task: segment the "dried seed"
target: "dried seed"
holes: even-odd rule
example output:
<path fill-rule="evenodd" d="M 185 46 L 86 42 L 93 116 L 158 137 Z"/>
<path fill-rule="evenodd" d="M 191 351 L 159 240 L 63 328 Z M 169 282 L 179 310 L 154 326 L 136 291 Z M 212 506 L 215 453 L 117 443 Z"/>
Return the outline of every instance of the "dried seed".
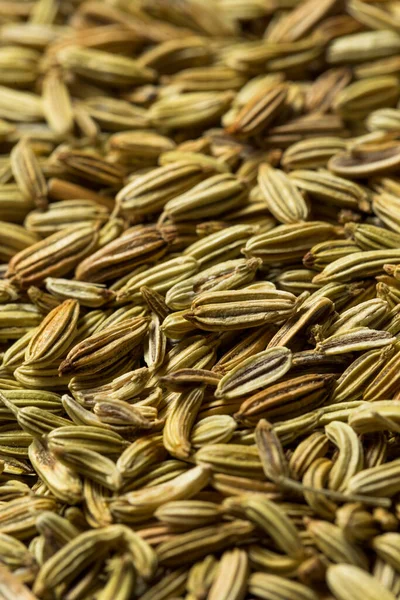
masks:
<path fill-rule="evenodd" d="M 286 374 L 291 366 L 291 353 L 289 349 L 282 347 L 276 347 L 254 355 L 244 360 L 236 367 L 228 372 L 219 382 L 215 393 L 215 397 L 220 397 L 233 398 L 242 396 L 272 383 Z"/>
<path fill-rule="evenodd" d="M 339 600 L 356 600 L 360 599 L 371 600 L 378 597 L 384 600 L 394 600 L 395 596 L 365 570 L 356 566 L 340 564 L 329 567 L 327 574 L 327 582 L 330 589 Z"/>

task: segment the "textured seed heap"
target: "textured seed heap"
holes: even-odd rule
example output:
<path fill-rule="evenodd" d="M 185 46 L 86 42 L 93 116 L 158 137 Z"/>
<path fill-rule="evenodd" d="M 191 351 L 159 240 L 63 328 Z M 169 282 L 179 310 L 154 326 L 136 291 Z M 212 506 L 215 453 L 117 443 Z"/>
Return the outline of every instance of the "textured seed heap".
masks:
<path fill-rule="evenodd" d="M 400 0 L 331 0 L 0 0 L 0 600 L 396 600 L 400 595 Z"/>

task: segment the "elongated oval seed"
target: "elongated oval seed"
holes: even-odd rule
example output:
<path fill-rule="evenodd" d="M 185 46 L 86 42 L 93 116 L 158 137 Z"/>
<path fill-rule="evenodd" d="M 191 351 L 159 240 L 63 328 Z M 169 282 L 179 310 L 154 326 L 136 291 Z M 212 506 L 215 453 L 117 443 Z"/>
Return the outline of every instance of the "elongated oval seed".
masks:
<path fill-rule="evenodd" d="M 374 496 L 384 496 L 391 497 L 400 491 L 400 460 L 398 459 L 391 462 L 375 466 L 364 470 L 352 476 L 347 485 L 347 492 L 355 494 L 364 494 Z"/>
<path fill-rule="evenodd" d="M 190 498 L 207 485 L 209 479 L 210 473 L 209 469 L 204 466 L 198 466 L 177 477 L 170 482 L 149 488 L 126 494 L 124 498 L 130 506 L 131 510 L 141 514 L 151 515 L 158 507 L 167 501 L 171 501 Z"/>
<path fill-rule="evenodd" d="M 355 474 L 362 470 L 364 461 L 363 451 L 361 443 L 355 432 L 348 424 L 334 421 L 325 427 L 325 432 L 331 442 L 332 442 L 339 448 L 339 455 L 336 460 L 329 475 L 329 487 L 334 490 L 343 491 L 345 490 L 349 479 Z"/>
<path fill-rule="evenodd" d="M 59 461 L 56 456 L 41 443 L 37 440 L 33 440 L 29 448 L 29 457 L 35 469 L 42 479 L 57 498 L 62 501 L 75 504 L 81 501 L 83 492 L 82 483 L 78 475 Z"/>
<path fill-rule="evenodd" d="M 342 354 L 355 351 L 366 351 L 390 345 L 396 341 L 396 338 L 392 336 L 389 332 L 370 329 L 367 327 L 357 327 L 341 333 L 335 334 L 318 343 L 315 349 L 319 352 L 330 355 Z"/>
<path fill-rule="evenodd" d="M 83 569 L 93 561 L 99 553 L 106 551 L 121 540 L 121 532 L 119 526 L 111 526 L 106 528 L 94 530 L 90 530 L 82 533 L 67 544 L 57 552 L 47 561 L 43 565 L 40 570 L 34 586 L 34 592 L 41 597 L 49 588 L 50 590 L 64 581 L 70 581 L 81 573 Z"/>
<path fill-rule="evenodd" d="M 317 600 L 318 596 L 308 587 L 300 583 L 275 575 L 259 572 L 253 572 L 249 579 L 249 589 L 251 593 L 260 598 L 268 600 L 290 598 L 294 600 Z"/>
<path fill-rule="evenodd" d="M 208 596 L 209 600 L 239 600 L 244 597 L 247 587 L 247 580 L 249 572 L 249 563 L 246 551 L 238 549 L 234 549 L 225 552 L 222 556 L 218 566 L 215 579 L 212 585 Z"/>
<path fill-rule="evenodd" d="M 383 250 L 376 250 L 364 252 L 357 252 L 338 259 L 326 266 L 323 271 L 314 277 L 313 282 L 321 284 L 325 284 L 334 281 L 340 281 L 349 282 L 354 280 L 377 275 L 381 272 L 384 264 L 389 263 L 400 264 L 400 250 L 396 249 L 385 249 Z"/>
<path fill-rule="evenodd" d="M 395 600 L 395 596 L 383 585 L 367 572 L 363 569 L 356 566 L 354 565 L 338 565 L 330 566 L 327 573 L 327 582 L 330 589 L 335 596 L 340 600 L 374 600 L 379 597 L 382 600 Z"/>
<path fill-rule="evenodd" d="M 291 367 L 292 357 L 291 351 L 287 348 L 283 347 L 276 347 L 254 355 L 243 361 L 236 367 L 227 373 L 219 382 L 215 393 L 215 397 L 235 398 L 245 395 L 270 384 L 284 376 Z"/>
<path fill-rule="evenodd" d="M 296 187 L 292 180 L 287 177 L 282 171 L 273 168 L 266 164 L 262 164 L 259 169 L 258 180 L 259 186 L 268 207 L 273 216 L 281 223 L 294 223 L 306 220 L 309 214 L 309 210 L 306 202 L 300 192 Z"/>
<path fill-rule="evenodd" d="M 64 354 L 74 338 L 76 331 L 79 314 L 79 304 L 74 300 L 70 299 L 65 301 L 50 312 L 45 318 L 31 339 L 25 353 L 25 364 L 51 364 L 55 360 Z"/>

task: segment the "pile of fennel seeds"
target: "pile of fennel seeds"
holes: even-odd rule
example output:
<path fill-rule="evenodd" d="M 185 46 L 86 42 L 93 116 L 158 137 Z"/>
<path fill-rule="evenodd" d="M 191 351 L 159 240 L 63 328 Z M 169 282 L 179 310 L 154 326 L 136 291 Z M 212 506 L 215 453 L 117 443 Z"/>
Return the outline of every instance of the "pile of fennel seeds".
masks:
<path fill-rule="evenodd" d="M 282 0 L 0 0 L 0 581 L 1 600 L 394 600 L 400 596 L 400 309 L 400 1 Z"/>

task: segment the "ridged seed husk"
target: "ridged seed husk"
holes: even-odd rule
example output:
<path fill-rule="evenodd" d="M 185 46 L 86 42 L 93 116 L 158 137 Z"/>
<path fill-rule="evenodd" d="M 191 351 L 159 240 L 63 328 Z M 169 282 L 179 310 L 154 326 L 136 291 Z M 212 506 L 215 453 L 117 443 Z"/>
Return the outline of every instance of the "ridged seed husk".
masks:
<path fill-rule="evenodd" d="M 78 224 L 104 224 L 107 220 L 109 216 L 109 211 L 106 206 L 102 206 L 92 199 L 89 198 L 80 200 L 72 199 L 61 200 L 60 202 L 51 202 L 46 212 L 38 209 L 29 213 L 24 222 L 24 226 L 30 231 L 34 232 L 42 237 L 46 237 L 68 227 Z"/>
<path fill-rule="evenodd" d="M 234 368 L 219 381 L 215 393 L 215 397 L 233 398 L 242 396 L 267 385 L 284 376 L 291 366 L 291 354 L 290 350 L 284 347 L 275 347 L 275 348 L 256 354 L 249 358 L 242 361 L 239 367 Z"/>
<path fill-rule="evenodd" d="M 278 84 L 270 89 L 253 95 L 241 109 L 232 122 L 227 128 L 227 132 L 245 138 L 261 132 L 266 129 L 275 119 L 284 104 L 287 94 L 287 89 L 285 85 Z"/>
<path fill-rule="evenodd" d="M 114 364 L 119 359 L 135 348 L 140 342 L 145 334 L 149 324 L 148 319 L 141 317 L 124 320 L 119 324 L 106 328 L 74 346 L 60 365 L 60 374 L 75 374 L 82 373 L 89 374 L 96 373 L 107 365 Z"/>
<path fill-rule="evenodd" d="M 167 202 L 164 207 L 164 215 L 177 222 L 196 220 L 203 218 L 216 217 L 229 211 L 243 204 L 247 196 L 246 184 L 231 174 L 223 174 L 210 177 L 204 181 L 191 188 L 191 190 L 172 199 Z"/>
<path fill-rule="evenodd" d="M 166 227 L 160 228 L 152 226 L 138 226 L 128 230 L 120 237 L 112 241 L 80 263 L 76 270 L 76 279 L 84 281 L 99 283 L 130 273 L 135 267 L 150 262 L 154 262 L 165 254 L 175 235 L 174 229 Z"/>
<path fill-rule="evenodd" d="M 37 472 L 46 485 L 54 494 L 56 498 L 69 504 L 76 504 L 82 500 L 82 483 L 79 476 L 59 461 L 56 456 L 37 440 L 34 440 L 29 448 L 29 457 Z"/>
<path fill-rule="evenodd" d="M 129 183 L 121 189 L 116 198 L 118 214 L 126 215 L 128 218 L 139 214 L 150 215 L 159 212 L 167 203 L 172 198 L 182 193 L 191 188 L 203 179 L 212 174 L 212 169 L 197 163 L 189 161 L 178 161 L 158 168 L 156 173 L 146 174 L 135 178 Z"/>
<path fill-rule="evenodd" d="M 379 596 L 383 600 L 394 600 L 395 596 L 388 589 L 362 568 L 356 566 L 343 564 L 329 567 L 327 575 L 327 580 L 329 588 L 339 600 L 362 599 L 371 600 Z"/>
<path fill-rule="evenodd" d="M 312 589 L 300 583 L 286 579 L 283 577 L 278 576 L 261 572 L 255 572 L 250 576 L 249 583 L 249 590 L 258 597 L 270 600 L 274 598 L 279 598 L 279 600 L 289 597 L 295 600 L 316 600 L 318 597 Z"/>
<path fill-rule="evenodd" d="M 251 257 L 261 258 L 265 265 L 276 266 L 281 266 L 285 264 L 290 264 L 303 257 L 310 247 L 320 242 L 336 237 L 338 230 L 334 226 L 327 223 L 310 221 L 303 224 L 280 225 L 269 232 L 256 235 L 249 239 L 244 248 L 243 252 L 246 256 Z"/>
<path fill-rule="evenodd" d="M 332 388 L 334 379 L 332 375 L 305 375 L 270 386 L 248 398 L 241 405 L 239 410 L 234 417 L 240 422 L 250 426 L 255 424 L 262 418 L 275 421 L 283 420 L 295 417 L 308 412 L 322 405 L 328 397 Z"/>
<path fill-rule="evenodd" d="M 292 294 L 273 290 L 266 292 L 256 290 L 242 291 L 212 292 L 202 294 L 192 302 L 191 310 L 183 317 L 202 329 L 210 331 L 226 331 L 259 326 L 269 323 L 279 324 L 293 312 L 294 303 Z"/>
<path fill-rule="evenodd" d="M 239 259 L 226 261 L 202 270 L 191 277 L 177 283 L 170 288 L 167 292 L 165 298 L 167 306 L 175 311 L 190 308 L 192 302 L 201 294 L 208 291 L 234 290 L 242 287 L 246 284 L 252 282 L 256 276 L 257 271 L 261 265 L 259 259 L 249 259 L 237 258 Z M 273 288 L 274 286 L 266 283 L 264 287 Z"/>
<path fill-rule="evenodd" d="M 307 220 L 309 213 L 307 203 L 289 178 L 281 171 L 273 168 L 266 164 L 259 166 L 258 182 L 261 192 L 269 210 L 272 214 L 279 222 L 288 224 L 295 223 Z"/>
<path fill-rule="evenodd" d="M 25 364 L 50 364 L 55 360 L 63 355 L 70 345 L 75 335 L 79 314 L 79 304 L 74 300 L 65 300 L 62 304 L 53 309 L 45 318 L 31 339 L 25 353 Z"/>
<path fill-rule="evenodd" d="M 193 561 L 206 555 L 223 549 L 233 544 L 250 539 L 254 529 L 253 525 L 247 521 L 236 520 L 220 525 L 212 525 L 208 527 L 200 528 L 191 532 L 178 535 L 173 539 L 160 544 L 159 553 L 160 563 L 169 566 L 177 565 L 184 555 L 190 556 L 190 560 Z"/>
<path fill-rule="evenodd" d="M 88 255 L 96 248 L 98 237 L 98 228 L 94 225 L 83 226 L 77 225 L 58 232 L 18 253 L 9 262 L 7 276 L 19 286 L 23 288 L 42 283 L 48 276 L 63 276 L 70 272 L 81 259 Z"/>

